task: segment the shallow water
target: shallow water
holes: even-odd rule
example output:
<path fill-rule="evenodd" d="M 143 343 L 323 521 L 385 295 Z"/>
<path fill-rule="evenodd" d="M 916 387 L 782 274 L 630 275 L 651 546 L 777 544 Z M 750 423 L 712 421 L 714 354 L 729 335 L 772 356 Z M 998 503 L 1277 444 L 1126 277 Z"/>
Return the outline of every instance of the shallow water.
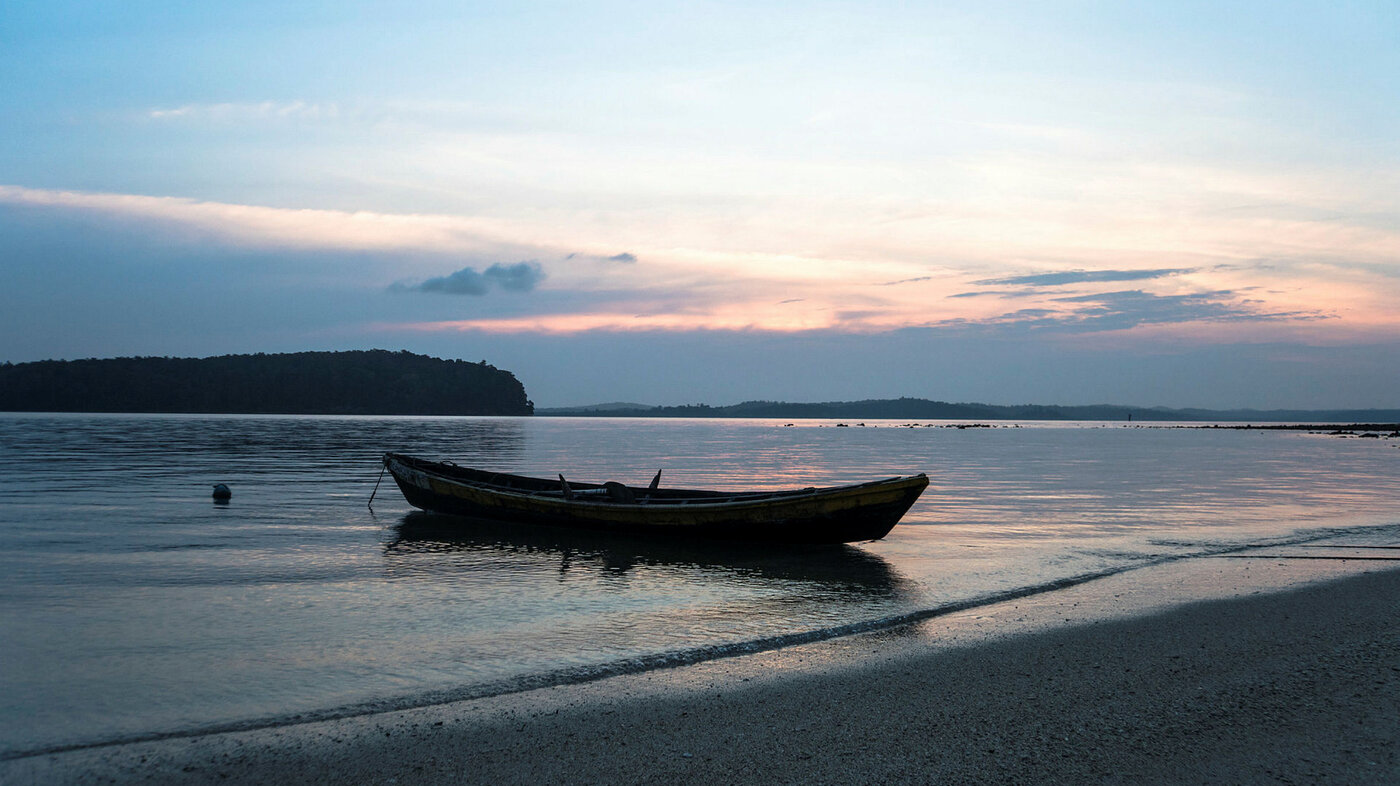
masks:
<path fill-rule="evenodd" d="M 1055 580 L 1244 544 L 1282 542 L 1344 527 L 1389 533 L 1400 486 L 1400 440 L 1350 439 L 1296 432 L 1129 428 L 1116 424 L 1026 424 L 1021 428 L 900 428 L 887 421 L 840 429 L 824 421 L 623 419 L 0 415 L 0 751 L 8 755 L 71 745 L 400 706 L 710 656 L 741 642 L 766 641 L 960 603 Z M 739 489 L 827 485 L 923 471 L 933 482 L 903 522 L 883 541 L 832 548 L 776 549 L 655 542 L 503 527 L 463 527 L 457 520 L 413 512 L 387 478 L 370 510 L 366 506 L 386 449 L 519 473 L 645 484 L 659 467 L 666 485 Z M 229 505 L 213 504 L 209 491 L 219 481 L 234 489 Z"/>

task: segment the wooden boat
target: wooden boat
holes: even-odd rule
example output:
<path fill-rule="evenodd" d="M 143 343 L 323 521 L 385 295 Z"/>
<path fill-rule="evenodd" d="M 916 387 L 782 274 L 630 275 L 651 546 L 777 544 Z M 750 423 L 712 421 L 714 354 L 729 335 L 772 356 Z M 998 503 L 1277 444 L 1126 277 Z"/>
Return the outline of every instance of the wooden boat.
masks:
<path fill-rule="evenodd" d="M 924 474 L 836 487 L 775 491 L 733 492 L 660 488 L 660 472 L 648 488 L 632 487 L 617 482 L 593 483 L 543 479 L 478 470 L 386 452 L 383 463 L 411 505 L 428 511 L 492 520 L 679 537 L 795 543 L 841 543 L 884 538 L 929 484 Z"/>

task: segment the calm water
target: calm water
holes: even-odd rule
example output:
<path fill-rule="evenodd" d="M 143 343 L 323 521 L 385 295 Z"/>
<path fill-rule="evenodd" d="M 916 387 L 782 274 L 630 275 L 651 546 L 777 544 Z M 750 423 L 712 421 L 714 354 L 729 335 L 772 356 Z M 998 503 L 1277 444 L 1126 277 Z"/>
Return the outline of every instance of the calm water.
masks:
<path fill-rule="evenodd" d="M 1394 536 L 1400 487 L 1400 440 L 1347 439 L 1302 433 L 1130 428 L 1100 424 L 1028 424 L 990 429 L 835 427 L 829 422 L 599 419 L 0 415 L 0 755 L 118 739 L 269 722 L 497 692 L 542 679 L 569 679 L 702 655 L 727 645 L 879 619 L 1090 572 L 1233 545 L 1285 541 L 1336 528 L 1365 527 Z M 931 487 L 891 536 L 876 543 L 795 551 L 754 550 L 453 526 L 452 520 L 413 512 L 387 479 L 370 511 L 366 506 L 385 449 L 515 472 L 645 484 L 659 467 L 666 485 L 742 489 L 834 484 L 924 471 Z M 218 481 L 233 487 L 231 504 L 213 505 L 209 490 Z"/>

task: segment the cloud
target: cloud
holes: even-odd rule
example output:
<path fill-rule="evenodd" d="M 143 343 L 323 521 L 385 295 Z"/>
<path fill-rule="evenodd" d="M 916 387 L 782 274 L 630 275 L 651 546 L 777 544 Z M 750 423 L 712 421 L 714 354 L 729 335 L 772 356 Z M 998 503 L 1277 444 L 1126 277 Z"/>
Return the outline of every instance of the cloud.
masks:
<path fill-rule="evenodd" d="M 1263 309 L 1260 300 L 1240 300 L 1237 292 L 1226 290 L 1180 295 L 1158 295 L 1139 290 L 1111 292 L 1053 298 L 1052 303 L 1067 304 L 1061 308 L 1031 308 L 1014 311 L 986 320 L 972 322 L 960 321 L 959 326 L 975 325 L 1019 332 L 1032 331 L 1048 331 L 1080 333 L 1126 330 L 1143 325 L 1180 324 L 1190 323 L 1310 321 L 1333 318 L 1331 314 L 1319 311 L 1271 311 Z"/>
<path fill-rule="evenodd" d="M 919 277 L 911 278 L 885 282 L 881 282 L 880 286 L 891 286 L 932 280 L 933 276 L 923 276 Z"/>
<path fill-rule="evenodd" d="M 534 289 L 537 284 L 545 278 L 545 274 L 542 268 L 538 263 L 531 261 L 525 261 L 509 265 L 498 263 L 494 264 L 481 275 L 501 288 L 510 291 L 529 291 Z"/>
<path fill-rule="evenodd" d="M 988 290 L 964 292 L 948 295 L 949 298 L 963 298 L 996 297 L 1005 299 L 1016 298 L 1023 298 L 1035 295 L 1046 294 L 1046 290 L 1032 289 L 1023 289 L 1019 290 Z"/>
<path fill-rule="evenodd" d="M 1148 280 L 1194 272 L 1191 268 L 1170 268 L 1168 269 L 1134 270 L 1121 270 L 1069 271 L 1008 277 L 975 281 L 976 285 L 1029 286 L 1059 286 L 1063 285 L 1096 282 L 1112 282 Z"/>
<path fill-rule="evenodd" d="M 486 294 L 493 288 L 509 291 L 521 292 L 533 290 L 546 276 L 538 262 L 524 261 L 510 265 L 497 263 L 480 272 L 471 267 L 466 267 L 447 276 L 431 278 L 416 285 L 395 284 L 389 288 L 393 291 L 414 291 L 456 295 L 482 296 Z"/>
<path fill-rule="evenodd" d="M 514 233 L 508 225 L 485 218 L 427 214 L 400 214 L 319 209 L 273 207 L 202 201 L 186 198 L 52 190 L 0 185 L 0 203 L 113 216 L 197 233 L 201 236 L 242 246 L 325 250 L 453 252 L 498 253 L 511 242 L 505 239 Z"/>
<path fill-rule="evenodd" d="M 572 260 L 576 258 L 584 260 L 619 263 L 629 264 L 637 262 L 638 258 L 635 254 L 628 252 L 624 252 L 608 256 L 597 255 L 580 252 L 572 252 L 563 257 L 566 260 Z"/>
<path fill-rule="evenodd" d="M 484 295 L 489 289 L 489 280 L 482 274 L 469 266 L 447 276 L 429 279 L 414 287 L 409 288 L 419 291 L 461 295 Z"/>
<path fill-rule="evenodd" d="M 1212 254 L 1138 255 L 1118 261 L 1080 255 L 1060 264 L 1090 268 L 1028 274 L 1022 254 L 1015 269 L 978 263 L 969 269 L 924 265 L 922 269 L 881 256 L 891 249 L 787 253 L 727 241 L 724 248 L 678 245 L 630 226 L 605 231 L 542 226 L 494 217 L 414 214 L 256 206 L 126 194 L 70 192 L 0 185 L 0 214 L 12 206 L 25 222 L 50 221 L 138 236 L 194 259 L 238 256 L 267 262 L 268 270 L 322 287 L 330 279 L 382 301 L 378 307 L 417 311 L 382 315 L 378 319 L 431 321 L 458 318 L 460 298 L 384 298 L 377 295 L 393 280 L 391 291 L 486 296 L 474 317 L 496 332 L 636 331 L 639 320 L 656 330 L 875 331 L 916 326 L 963 326 L 960 330 L 1110 331 L 1145 324 L 1191 324 L 1192 335 L 1206 341 L 1202 327 L 1231 322 L 1263 326 L 1299 321 L 1286 329 L 1291 335 L 1323 313 L 1338 315 L 1325 330 L 1330 333 L 1395 331 L 1391 280 L 1370 267 L 1382 262 L 1338 260 L 1305 246 L 1264 257 L 1239 254 L 1230 270 L 1217 271 Z M 1129 287 L 1156 292 L 1133 302 L 1112 291 L 1078 303 L 1054 298 Z M 1265 259 L 1283 272 L 1254 275 L 1251 259 Z M 945 281 L 953 294 L 930 298 L 933 283 Z M 1129 270 L 1143 258 L 1171 268 Z M 526 299 L 489 296 L 528 290 L 537 293 Z M 137 269 L 141 255 L 126 255 L 122 266 Z M 516 260 L 540 260 L 544 267 L 519 267 Z M 1046 314 L 1009 313 L 1021 308 L 1047 309 Z M 1209 290 L 1228 293 L 1215 296 L 1181 294 Z M 910 283 L 936 270 L 922 288 Z M 1249 290 L 1264 281 L 1275 291 Z M 548 270 L 548 291 L 538 292 Z"/>
<path fill-rule="evenodd" d="M 252 103 L 218 103 L 188 104 L 177 107 L 152 109 L 145 114 L 149 119 L 162 121 L 204 119 L 227 122 L 234 122 L 264 119 L 330 119 L 340 116 L 340 107 L 334 103 L 319 103 L 294 100 L 290 101 L 267 101 Z"/>

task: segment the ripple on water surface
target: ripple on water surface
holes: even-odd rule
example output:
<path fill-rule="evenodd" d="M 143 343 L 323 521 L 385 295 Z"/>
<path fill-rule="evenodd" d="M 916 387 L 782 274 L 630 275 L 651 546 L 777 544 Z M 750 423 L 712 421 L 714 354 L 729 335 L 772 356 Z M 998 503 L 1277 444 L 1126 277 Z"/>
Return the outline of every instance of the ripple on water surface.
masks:
<path fill-rule="evenodd" d="M 729 645 L 833 629 L 1222 545 L 1289 539 L 1301 530 L 1388 524 L 1400 484 L 1393 441 L 1339 439 L 1300 433 L 1108 428 L 1073 426 L 981 429 L 831 428 L 824 422 L 610 419 L 0 415 L 0 733 L 0 749 L 10 752 L 458 695 L 620 664 L 654 665 L 677 653 L 707 656 Z M 883 541 L 832 548 L 779 549 L 668 543 L 481 525 L 411 511 L 391 483 L 380 487 L 373 512 L 365 507 L 386 449 L 525 474 L 646 483 L 659 467 L 668 485 L 733 489 L 804 487 L 927 471 L 932 484 L 901 526 Z M 228 505 L 214 505 L 209 492 L 220 481 L 234 490 Z"/>

